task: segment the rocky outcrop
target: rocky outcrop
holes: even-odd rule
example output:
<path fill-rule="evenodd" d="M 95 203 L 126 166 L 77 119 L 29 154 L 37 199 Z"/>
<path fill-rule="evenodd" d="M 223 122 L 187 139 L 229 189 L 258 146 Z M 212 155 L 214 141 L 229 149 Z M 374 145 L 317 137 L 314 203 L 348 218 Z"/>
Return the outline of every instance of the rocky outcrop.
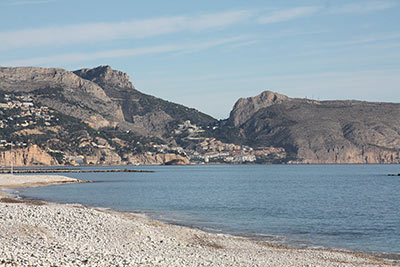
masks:
<path fill-rule="evenodd" d="M 129 164 L 150 165 L 164 165 L 167 163 L 175 162 L 180 164 L 178 165 L 185 165 L 190 164 L 190 160 L 186 157 L 172 153 L 159 154 L 145 153 L 141 153 L 143 154 L 129 155 L 128 160 Z"/>
<path fill-rule="evenodd" d="M 93 82 L 104 88 L 107 84 L 113 87 L 135 89 L 132 83 L 131 84 L 130 78 L 127 74 L 120 71 L 114 70 L 109 66 L 101 66 L 91 69 L 86 68 L 74 71 L 73 73 L 85 79 Z"/>
<path fill-rule="evenodd" d="M 394 151 L 382 148 L 372 147 L 368 147 L 360 148 L 350 143 L 347 147 L 338 147 L 329 149 L 314 151 L 307 149 L 299 149 L 298 154 L 299 160 L 292 161 L 292 163 L 313 163 L 317 164 L 319 163 L 323 164 L 328 163 L 342 164 L 385 163 L 400 163 L 400 150 Z"/>
<path fill-rule="evenodd" d="M 13 166 L 22 166 L 45 165 L 49 166 L 52 165 L 58 165 L 58 161 L 48 153 L 40 148 L 36 145 L 33 145 L 23 149 L 16 149 L 12 151 L 11 150 L 5 151 L 0 151 L 0 166 L 11 166 L 13 161 Z"/>
<path fill-rule="evenodd" d="M 66 90 L 72 93 L 75 89 L 80 88 L 83 90 L 104 101 L 109 101 L 101 87 L 94 83 L 83 79 L 69 71 L 56 68 L 24 67 L 0 67 L 0 88 L 7 91 L 20 92 L 29 92 L 40 89 L 62 87 Z"/>
<path fill-rule="evenodd" d="M 266 107 L 283 102 L 291 99 L 286 96 L 270 91 L 265 91 L 260 94 L 254 97 L 244 98 L 240 98 L 235 104 L 230 114 L 229 121 L 231 124 L 237 127 L 245 122 L 255 113 L 259 110 Z"/>
<path fill-rule="evenodd" d="M 122 159 L 113 149 L 106 148 L 102 148 L 104 149 L 99 149 L 90 155 L 82 156 L 83 163 L 89 165 L 124 165 L 128 164 L 135 165 L 164 165 L 168 163 L 174 163 L 174 165 L 185 165 L 190 164 L 190 160 L 186 157 L 172 153 L 135 153 L 125 154 Z"/>
<path fill-rule="evenodd" d="M 84 158 L 84 162 L 85 164 L 94 165 L 118 165 L 122 164 L 122 160 L 120 156 L 114 151 L 113 150 L 108 148 L 103 148 L 105 149 L 99 149 L 94 153 L 89 155 L 85 155 Z"/>
<path fill-rule="evenodd" d="M 356 101 L 320 101 L 291 98 L 267 91 L 256 97 L 238 101 L 228 121 L 230 126 L 239 129 L 241 141 L 251 146 L 266 146 L 283 147 L 293 157 L 291 162 L 310 163 L 400 163 L 400 104 L 390 103 L 379 103 Z"/>

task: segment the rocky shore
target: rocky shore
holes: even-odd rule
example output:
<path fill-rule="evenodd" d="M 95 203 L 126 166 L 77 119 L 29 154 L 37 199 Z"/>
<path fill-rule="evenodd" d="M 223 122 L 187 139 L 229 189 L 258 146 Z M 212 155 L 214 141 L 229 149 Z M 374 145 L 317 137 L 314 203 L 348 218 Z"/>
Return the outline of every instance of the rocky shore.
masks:
<path fill-rule="evenodd" d="M 141 216 L 87 207 L 76 204 L 59 204 L 13 199 L 3 195 L 0 201 L 0 266 L 78 266 L 82 265 L 93 266 L 394 266 L 391 262 L 358 253 L 328 250 L 298 249 L 261 242 L 255 242 L 231 236 L 211 234 L 195 229 L 161 223 Z M 36 180 L 45 179 L 47 183 L 55 182 L 57 177 L 49 178 L 49 176 L 36 175 Z M 5 175 L 0 175 L 0 187 L 10 187 L 10 182 L 5 183 Z"/>

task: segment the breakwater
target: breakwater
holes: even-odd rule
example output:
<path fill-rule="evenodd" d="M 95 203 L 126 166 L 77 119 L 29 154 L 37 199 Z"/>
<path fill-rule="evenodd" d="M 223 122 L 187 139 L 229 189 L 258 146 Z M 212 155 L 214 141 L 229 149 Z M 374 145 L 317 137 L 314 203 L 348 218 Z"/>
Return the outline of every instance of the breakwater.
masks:
<path fill-rule="evenodd" d="M 10 169 L 0 169 L 0 174 L 28 174 L 49 173 L 105 173 L 126 172 L 132 172 L 151 173 L 155 171 L 146 170 L 126 169 L 106 169 L 108 170 L 98 169 L 89 170 L 87 169 L 83 170 L 79 169 L 19 169 L 11 171 Z"/>

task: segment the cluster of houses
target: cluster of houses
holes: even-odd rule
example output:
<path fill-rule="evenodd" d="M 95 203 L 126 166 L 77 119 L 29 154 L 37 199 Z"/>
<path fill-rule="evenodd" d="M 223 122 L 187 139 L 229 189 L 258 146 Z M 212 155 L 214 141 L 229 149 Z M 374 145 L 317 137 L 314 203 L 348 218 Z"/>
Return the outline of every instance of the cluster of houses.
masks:
<path fill-rule="evenodd" d="M 189 140 L 200 140 L 199 135 L 200 134 L 204 132 L 204 130 L 196 125 L 191 123 L 189 119 L 182 124 L 178 124 L 178 129 L 175 129 L 174 132 L 175 135 L 179 135 L 184 133 L 187 134 L 187 137 L 185 137 Z"/>
<path fill-rule="evenodd" d="M 0 103 L 0 108 L 8 108 L 27 107 L 25 108 L 33 107 L 34 105 L 32 101 L 34 100 L 30 97 L 32 96 L 15 96 L 7 94 L 6 95 L 5 93 L 4 98 L 5 103 Z"/>
<path fill-rule="evenodd" d="M 45 126 L 51 126 L 51 120 L 55 118 L 52 110 L 45 106 L 36 107 L 33 102 L 33 99 L 29 96 L 12 96 L 7 94 L 4 96 L 4 100 L 7 103 L 0 103 L 0 114 L 0 115 L 5 113 L 1 111 L 3 109 L 20 109 L 20 112 L 11 116 L 4 118 L 0 121 L 0 128 L 8 127 L 7 126 L 9 122 L 14 120 L 21 121 L 21 118 L 25 118 L 22 122 L 16 123 L 15 126 L 20 127 L 27 127 L 30 125 L 36 125 L 38 120 L 36 119 L 43 119 Z"/>
<path fill-rule="evenodd" d="M 153 147 L 154 152 L 159 153 L 173 153 L 183 155 L 187 156 L 185 151 L 182 147 L 178 146 L 171 146 L 164 144 L 152 144 L 152 149 Z"/>
<path fill-rule="evenodd" d="M 251 147 L 243 145 L 239 145 L 228 143 L 224 143 L 214 138 L 204 138 L 203 141 L 198 144 L 195 151 L 190 155 L 195 159 L 202 161 L 205 163 L 214 162 L 237 163 L 251 163 L 255 162 L 259 158 L 264 158 L 272 155 L 276 158 L 284 158 L 286 155 L 284 148 L 269 147 L 265 147 L 254 149 Z"/>
<path fill-rule="evenodd" d="M 7 149 L 16 147 L 14 148 L 22 148 L 27 147 L 27 143 L 23 142 L 14 142 L 14 143 L 10 141 L 8 141 L 4 139 L 0 139 L 0 148 L 5 148 Z"/>
<path fill-rule="evenodd" d="M 176 148 L 165 145 L 164 149 L 173 150 L 182 150 L 187 157 L 194 163 L 210 163 L 214 162 L 231 163 L 253 163 L 259 158 L 264 158 L 272 155 L 276 158 L 285 158 L 286 154 L 284 148 L 268 147 L 263 147 L 255 149 L 248 146 L 229 143 L 224 143 L 214 138 L 210 138 L 201 136 L 201 133 L 206 132 L 202 128 L 193 124 L 188 120 L 183 123 L 178 125 L 178 129 L 173 132 L 177 135 L 184 135 L 186 139 L 197 142 L 195 148 L 191 149 L 184 149 L 180 147 Z"/>
<path fill-rule="evenodd" d="M 31 96 L 21 96 L 15 95 L 5 94 L 1 103 L 0 101 L 0 129 L 4 129 L 12 125 L 16 131 L 36 125 L 37 127 L 38 123 L 44 124 L 38 126 L 51 126 L 53 120 L 57 120 L 52 110 L 45 106 L 36 107 Z M 11 142 L 10 140 L 0 139 L 0 148 L 17 147 L 25 147 L 28 145 L 23 142 Z M 10 113 L 9 111 L 16 111 Z"/>

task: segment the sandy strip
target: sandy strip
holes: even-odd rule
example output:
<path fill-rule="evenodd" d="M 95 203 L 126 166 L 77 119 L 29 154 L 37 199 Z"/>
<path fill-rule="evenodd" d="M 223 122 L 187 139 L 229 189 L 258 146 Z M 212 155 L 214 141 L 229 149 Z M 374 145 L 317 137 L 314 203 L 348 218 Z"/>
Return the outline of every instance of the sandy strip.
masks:
<path fill-rule="evenodd" d="M 85 182 L 80 180 L 64 176 L 58 175 L 20 175 L 4 174 L 0 174 L 0 188 L 8 188 L 27 187 L 42 186 L 54 184 L 72 183 Z"/>
<path fill-rule="evenodd" d="M 86 181 L 80 180 L 64 176 L 58 175 L 20 175 L 4 174 L 0 174 L 0 197 L 6 197 L 5 193 L 1 191 L 1 189 L 8 188 L 32 187 L 51 185 L 60 184 L 71 183 L 75 183 L 88 182 Z"/>
<path fill-rule="evenodd" d="M 66 205 L 36 201 L 26 201 L 7 198 L 1 198 L 0 203 L 0 265 L 11 266 L 78 266 L 82 265 L 93 266 L 251 266 L 392 266 L 396 264 L 359 253 L 326 250 L 298 249 L 264 243 L 259 243 L 240 238 L 222 235 L 210 234 L 196 229 L 166 224 L 127 213 L 121 213 L 90 208 L 79 205 Z M 32 184 L 45 183 L 41 176 Z M 50 180 L 54 181 L 54 177 L 44 176 Z M 11 187 L 9 182 L 6 187 Z"/>

